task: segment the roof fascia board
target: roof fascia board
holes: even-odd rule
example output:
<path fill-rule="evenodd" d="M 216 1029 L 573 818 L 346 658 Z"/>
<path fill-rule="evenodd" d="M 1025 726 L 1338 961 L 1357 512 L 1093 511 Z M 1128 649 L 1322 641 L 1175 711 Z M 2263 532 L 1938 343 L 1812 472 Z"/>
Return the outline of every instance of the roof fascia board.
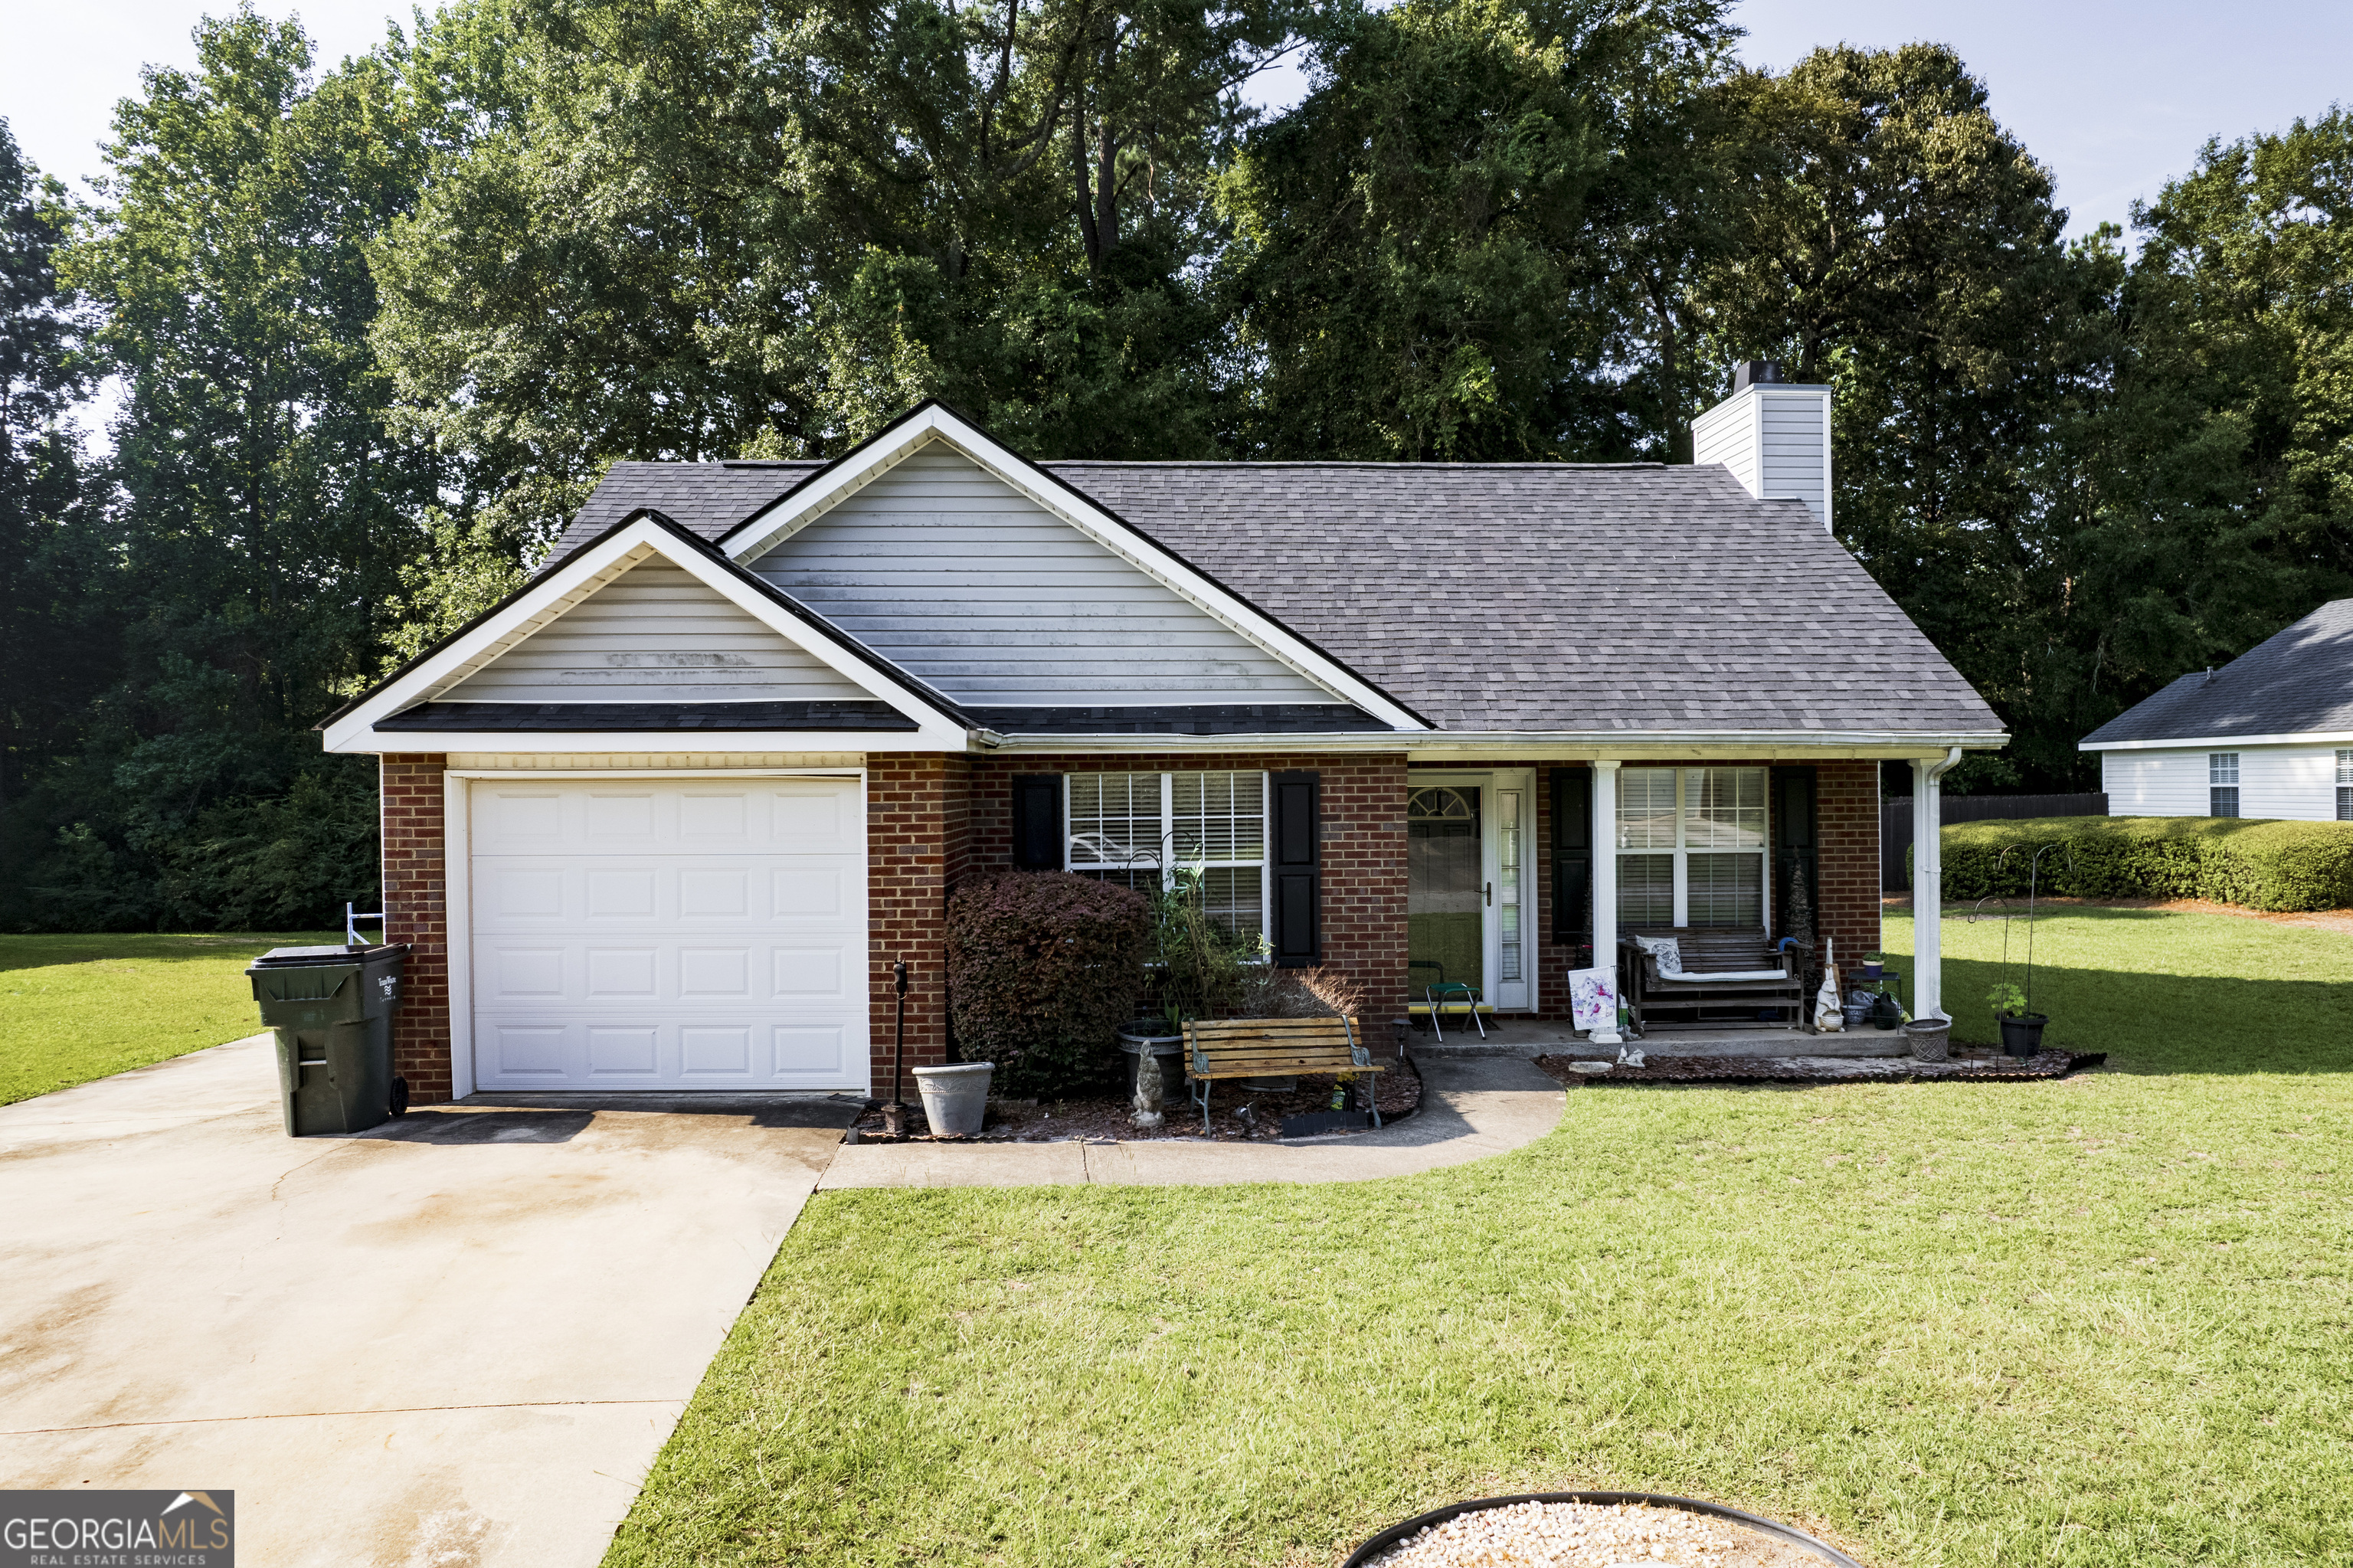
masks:
<path fill-rule="evenodd" d="M 2259 746 L 2330 746 L 2353 745 L 2353 731 L 2316 731 L 2311 732 L 2252 736 L 2208 736 L 2103 742 L 2082 741 L 2077 744 L 2080 751 L 2179 749 L 2230 749 Z"/>
<path fill-rule="evenodd" d="M 718 546 L 732 561 L 746 566 L 933 440 L 940 440 L 1008 485 L 1331 693 L 1401 730 L 1419 731 L 1431 727 L 1419 715 L 1222 585 L 1168 551 L 1057 476 L 1025 460 L 939 403 L 930 401 L 719 539 Z"/>
<path fill-rule="evenodd" d="M 378 731 L 369 728 L 335 750 L 362 754 L 450 753 L 512 755 L 646 755 L 785 753 L 878 754 L 889 753 L 961 754 L 987 748 L 974 732 L 957 731 L 952 739 L 912 731 L 713 731 L 704 730 L 616 731 Z"/>
<path fill-rule="evenodd" d="M 643 512 L 626 520 L 346 709 L 323 726 L 326 751 L 415 750 L 420 732 L 377 733 L 375 722 L 434 696 L 543 626 L 632 566 L 657 555 L 687 572 L 789 641 L 918 725 L 923 750 L 964 750 L 969 731 L 954 715 L 908 691 L 905 679 L 791 614 L 788 599 L 651 512 Z"/>
<path fill-rule="evenodd" d="M 1535 760 L 1768 758 L 1871 758 L 1890 760 L 1944 756 L 1955 745 L 1969 750 L 2000 749 L 2010 738 L 2001 734 L 1921 735 L 1893 733 L 1757 732 L 1614 732 L 1604 736 L 1587 732 L 1375 732 L 1352 733 L 1046 735 L 1005 735 L 988 748 L 998 753 L 1115 755 L 1184 752 L 1406 752 L 1412 760 L 1448 760 L 1481 758 Z"/>

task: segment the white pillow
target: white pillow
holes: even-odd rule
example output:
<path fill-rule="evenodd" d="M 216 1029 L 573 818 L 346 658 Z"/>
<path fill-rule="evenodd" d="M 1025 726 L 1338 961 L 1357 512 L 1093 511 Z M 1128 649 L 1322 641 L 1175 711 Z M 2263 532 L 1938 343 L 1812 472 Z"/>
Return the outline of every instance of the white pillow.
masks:
<path fill-rule="evenodd" d="M 1678 938 L 1635 936 L 1632 939 L 1640 948 L 1652 957 L 1658 972 L 1662 978 L 1680 977 L 1683 973 Z"/>

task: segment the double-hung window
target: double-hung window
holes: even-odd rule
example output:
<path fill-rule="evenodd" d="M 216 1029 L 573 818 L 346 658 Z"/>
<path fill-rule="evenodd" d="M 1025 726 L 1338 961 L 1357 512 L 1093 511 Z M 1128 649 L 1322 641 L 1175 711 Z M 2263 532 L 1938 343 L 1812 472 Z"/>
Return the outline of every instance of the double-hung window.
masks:
<path fill-rule="evenodd" d="M 1617 821 L 1619 922 L 1630 927 L 1762 927 L 1765 923 L 1767 832 L 1767 770 L 1762 768 L 1620 768 Z"/>
<path fill-rule="evenodd" d="M 2335 754 L 2336 820 L 2353 821 L 2353 748 L 2337 748 Z"/>
<path fill-rule="evenodd" d="M 1071 774 L 1067 788 L 1066 866 L 1069 871 L 1139 888 L 1166 886 L 1179 871 L 1199 871 L 1207 912 L 1242 935 L 1256 937 L 1266 929 L 1265 826 L 1266 775 L 1257 770 Z"/>
<path fill-rule="evenodd" d="M 2209 754 L 2210 790 L 2210 817 L 2234 817 L 2240 816 L 2240 753 L 2215 753 Z"/>

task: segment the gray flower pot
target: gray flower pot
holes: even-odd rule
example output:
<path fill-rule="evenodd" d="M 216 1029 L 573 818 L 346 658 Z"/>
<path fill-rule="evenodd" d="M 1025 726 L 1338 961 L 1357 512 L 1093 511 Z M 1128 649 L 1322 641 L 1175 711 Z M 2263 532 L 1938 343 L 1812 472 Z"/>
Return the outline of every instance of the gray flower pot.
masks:
<path fill-rule="evenodd" d="M 1942 1062 L 1949 1059 L 1949 1020 L 1940 1019 L 1916 1019 L 1904 1024 L 1903 1029 L 1913 1057 L 1921 1061 Z"/>
<path fill-rule="evenodd" d="M 988 1091 L 993 1074 L 993 1063 L 985 1063 L 922 1067 L 913 1069 L 926 1119 L 934 1136 L 971 1136 L 978 1133 L 984 1125 Z"/>

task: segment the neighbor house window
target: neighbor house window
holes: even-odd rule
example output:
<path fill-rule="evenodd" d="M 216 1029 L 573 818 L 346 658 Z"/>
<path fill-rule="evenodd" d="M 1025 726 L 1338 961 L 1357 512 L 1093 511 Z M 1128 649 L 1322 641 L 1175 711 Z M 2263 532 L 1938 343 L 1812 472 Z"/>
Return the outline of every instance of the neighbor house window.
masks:
<path fill-rule="evenodd" d="M 1619 921 L 1626 927 L 1761 927 L 1764 923 L 1767 769 L 1758 768 L 1626 768 L 1620 769 L 1618 810 Z"/>
<path fill-rule="evenodd" d="M 2353 821 L 2353 748 L 2340 748 L 2336 751 L 2336 820 Z"/>
<path fill-rule="evenodd" d="M 1066 867 L 1072 872 L 1142 889 L 1167 885 L 1180 870 L 1199 871 L 1207 911 L 1237 931 L 1254 938 L 1264 929 L 1265 777 L 1261 771 L 1072 774 L 1069 777 Z"/>
<path fill-rule="evenodd" d="M 2210 817 L 2236 817 L 2240 815 L 2239 776 L 2240 753 L 2216 753 L 2209 755 L 2210 786 Z"/>

